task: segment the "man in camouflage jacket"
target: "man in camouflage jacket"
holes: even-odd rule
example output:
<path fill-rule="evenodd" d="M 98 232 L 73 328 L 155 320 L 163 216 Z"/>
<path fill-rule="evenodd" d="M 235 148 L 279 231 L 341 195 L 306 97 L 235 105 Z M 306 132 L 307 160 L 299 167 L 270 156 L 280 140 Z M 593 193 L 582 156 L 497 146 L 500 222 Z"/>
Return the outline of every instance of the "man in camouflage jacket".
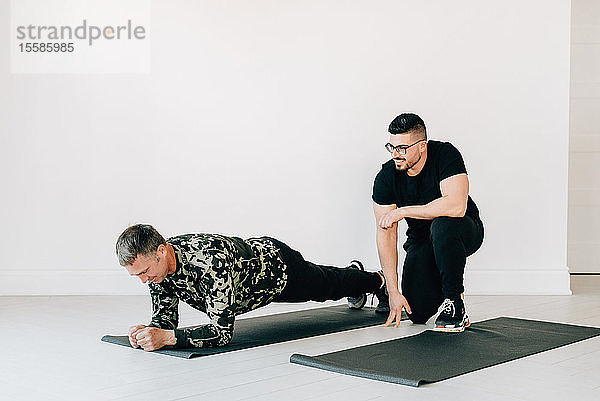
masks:
<path fill-rule="evenodd" d="M 378 313 L 388 313 L 384 279 L 381 273 L 365 272 L 360 262 L 354 261 L 350 267 L 345 269 L 316 265 L 304 260 L 300 254 L 276 239 L 267 237 L 244 239 L 214 234 L 186 234 L 164 239 L 151 225 L 135 225 L 126 229 L 117 240 L 116 249 L 119 262 L 133 276 L 138 276 L 142 282 L 148 283 L 152 300 L 152 319 L 149 325 L 137 325 L 129 328 L 129 340 L 133 347 L 151 351 L 167 346 L 178 348 L 223 346 L 229 343 L 233 334 L 235 316 L 255 309 L 275 301 L 283 302 L 322 301 L 349 297 L 349 306 L 360 309 L 364 304 L 367 293 L 375 293 L 380 300 Z M 180 300 L 207 314 L 211 323 L 190 328 L 178 329 L 178 304 Z"/>

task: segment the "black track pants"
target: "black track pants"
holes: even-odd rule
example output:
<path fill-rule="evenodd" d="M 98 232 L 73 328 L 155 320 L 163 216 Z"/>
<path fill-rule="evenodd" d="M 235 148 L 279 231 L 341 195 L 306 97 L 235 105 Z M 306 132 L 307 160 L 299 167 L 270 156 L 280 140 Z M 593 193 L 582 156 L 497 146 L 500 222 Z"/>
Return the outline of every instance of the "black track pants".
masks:
<path fill-rule="evenodd" d="M 305 260 L 300 253 L 278 240 L 270 238 L 280 250 L 282 258 L 287 267 L 288 282 L 280 295 L 275 298 L 274 302 L 296 302 L 336 300 L 346 297 L 355 297 L 365 293 L 371 293 L 378 289 L 382 284 L 380 276 L 376 273 L 314 264 Z"/>
<path fill-rule="evenodd" d="M 464 291 L 463 281 L 466 258 L 478 250 L 483 241 L 484 229 L 480 219 L 469 216 L 459 218 L 449 217 L 439 217 L 434 219 L 431 224 L 429 237 L 409 238 L 404 245 L 406 256 L 403 267 L 401 285 L 402 293 L 406 298 L 413 312 L 409 317 L 415 323 L 423 323 L 436 313 L 444 298 L 457 299 Z"/>

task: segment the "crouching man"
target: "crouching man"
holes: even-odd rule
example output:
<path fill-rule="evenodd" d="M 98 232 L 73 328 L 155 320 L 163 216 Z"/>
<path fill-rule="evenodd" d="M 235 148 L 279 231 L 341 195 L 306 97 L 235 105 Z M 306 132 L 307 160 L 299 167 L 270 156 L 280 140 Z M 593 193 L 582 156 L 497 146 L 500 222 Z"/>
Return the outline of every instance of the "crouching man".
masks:
<path fill-rule="evenodd" d="M 434 315 L 442 304 L 441 310 L 434 323 L 433 330 L 445 332 L 462 332 L 470 323 L 462 296 L 464 289 L 464 275 L 466 259 L 481 247 L 484 235 L 484 229 L 478 208 L 469 195 L 469 181 L 462 155 L 451 143 L 428 140 L 424 121 L 417 114 L 405 113 L 395 118 L 389 126 L 389 142 L 384 146 L 391 153 L 391 159 L 383 165 L 374 182 L 372 199 L 377 225 L 376 241 L 381 265 L 387 279 L 391 310 L 386 325 L 396 322 L 395 327 L 399 324 L 402 308 L 406 309 L 412 322 L 422 324 Z M 402 247 L 406 251 L 401 278 L 401 293 L 398 287 L 398 233 L 398 223 L 405 219 L 408 225 L 407 240 Z"/>

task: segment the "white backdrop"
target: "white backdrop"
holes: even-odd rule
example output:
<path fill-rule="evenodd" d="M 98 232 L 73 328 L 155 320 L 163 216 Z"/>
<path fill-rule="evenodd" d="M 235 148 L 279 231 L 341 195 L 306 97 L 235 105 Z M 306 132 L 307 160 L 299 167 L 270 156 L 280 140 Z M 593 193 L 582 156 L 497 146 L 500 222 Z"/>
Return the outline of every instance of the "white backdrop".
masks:
<path fill-rule="evenodd" d="M 474 1 L 272 1 L 153 1 L 151 12 L 151 74 L 9 74 L 8 30 L 0 32 L 0 294 L 144 293 L 144 288 L 122 272 L 114 255 L 114 240 L 128 224 L 149 222 L 166 236 L 186 232 L 216 232 L 246 236 L 267 234 L 282 239 L 314 262 L 343 265 L 355 257 L 364 260 L 370 271 L 378 269 L 370 194 L 373 178 L 386 158 L 387 125 L 398 114 L 409 110 L 423 116 L 431 138 L 451 141 L 462 151 L 471 179 L 471 194 L 481 210 L 486 230 L 485 246 L 468 261 L 467 284 L 469 293 L 569 293 L 569 279 L 566 264 L 566 236 L 570 1 L 512 0 L 501 3 Z M 8 26 L 9 0 L 0 0 L 0 25 Z"/>

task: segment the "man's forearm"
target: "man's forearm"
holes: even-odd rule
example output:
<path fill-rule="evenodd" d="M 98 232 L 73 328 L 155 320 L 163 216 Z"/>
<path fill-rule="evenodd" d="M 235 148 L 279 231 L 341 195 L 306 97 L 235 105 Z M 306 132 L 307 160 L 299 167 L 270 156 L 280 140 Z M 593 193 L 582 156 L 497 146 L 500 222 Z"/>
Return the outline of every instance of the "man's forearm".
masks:
<path fill-rule="evenodd" d="M 376 239 L 380 263 L 386 279 L 386 285 L 389 292 L 398 291 L 398 284 L 397 263 L 398 259 L 397 240 L 397 226 L 396 224 L 388 230 L 394 230 L 389 232 L 388 232 L 378 228 Z"/>
<path fill-rule="evenodd" d="M 426 219 L 429 220 L 442 216 L 453 217 L 464 217 L 466 210 L 466 201 L 458 200 L 445 196 L 443 196 L 425 205 L 413 206 L 405 206 L 400 208 L 404 218 Z"/>
<path fill-rule="evenodd" d="M 147 326 L 165 329 L 175 329 L 178 325 L 179 318 L 178 311 L 179 298 L 173 293 L 169 292 L 156 284 L 151 284 L 150 290 L 152 307 L 152 316 L 150 324 Z"/>
<path fill-rule="evenodd" d="M 227 328 L 220 328 L 212 324 L 207 324 L 189 328 L 177 329 L 174 332 L 176 339 L 176 348 L 199 347 L 216 347 L 223 346 L 229 343 L 231 340 L 233 332 L 233 327 Z"/>

